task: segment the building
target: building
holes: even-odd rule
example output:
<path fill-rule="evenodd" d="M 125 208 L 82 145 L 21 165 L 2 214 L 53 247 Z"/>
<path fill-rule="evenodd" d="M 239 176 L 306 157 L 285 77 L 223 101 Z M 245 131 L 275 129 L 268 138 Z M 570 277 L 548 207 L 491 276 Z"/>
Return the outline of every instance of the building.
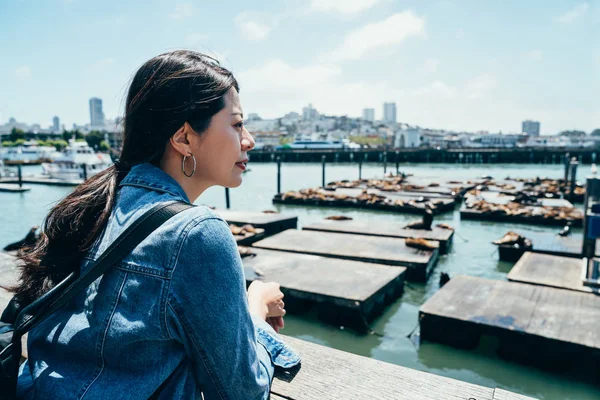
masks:
<path fill-rule="evenodd" d="M 403 129 L 396 131 L 394 141 L 394 148 L 418 148 L 421 144 L 421 133 L 420 129 L 416 128 L 410 128 L 408 129 Z"/>
<path fill-rule="evenodd" d="M 90 114 L 90 125 L 93 127 L 103 127 L 105 124 L 105 119 L 102 104 L 102 100 L 98 98 L 92 98 L 89 100 Z"/>
<path fill-rule="evenodd" d="M 540 122 L 536 121 L 528 120 L 522 122 L 522 132 L 527 134 L 530 136 L 536 137 L 540 136 Z"/>
<path fill-rule="evenodd" d="M 280 145 L 280 139 L 283 135 L 279 132 L 258 132 L 252 134 L 255 141 L 254 149 L 258 150 L 263 149 L 273 149 Z"/>
<path fill-rule="evenodd" d="M 54 116 L 53 119 L 53 123 L 52 128 L 53 132 L 60 132 L 60 121 L 58 116 Z"/>
<path fill-rule="evenodd" d="M 371 108 L 366 108 L 364 109 L 363 110 L 363 120 L 367 121 L 371 121 L 371 122 L 375 121 L 375 109 Z"/>
<path fill-rule="evenodd" d="M 384 103 L 383 110 L 383 122 L 396 123 L 397 121 L 396 108 L 396 104 L 392 102 L 390 103 Z"/>
<path fill-rule="evenodd" d="M 304 107 L 302 115 L 304 120 L 313 120 L 318 118 L 319 114 L 316 109 L 313 108 L 312 104 L 309 104 L 308 107 Z"/>

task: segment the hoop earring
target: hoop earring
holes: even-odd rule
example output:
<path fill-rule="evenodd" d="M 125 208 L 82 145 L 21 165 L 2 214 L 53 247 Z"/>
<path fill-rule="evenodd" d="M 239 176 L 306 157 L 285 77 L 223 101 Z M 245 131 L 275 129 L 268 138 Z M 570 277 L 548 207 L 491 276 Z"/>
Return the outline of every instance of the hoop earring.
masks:
<path fill-rule="evenodd" d="M 182 163 L 182 170 L 183 174 L 187 177 L 192 177 L 194 174 L 196 170 L 196 160 L 193 154 L 190 153 L 189 157 L 190 156 L 191 156 L 193 161 L 193 172 L 192 170 L 191 174 L 188 174 L 185 169 L 185 165 L 186 159 L 188 156 L 183 156 Z"/>

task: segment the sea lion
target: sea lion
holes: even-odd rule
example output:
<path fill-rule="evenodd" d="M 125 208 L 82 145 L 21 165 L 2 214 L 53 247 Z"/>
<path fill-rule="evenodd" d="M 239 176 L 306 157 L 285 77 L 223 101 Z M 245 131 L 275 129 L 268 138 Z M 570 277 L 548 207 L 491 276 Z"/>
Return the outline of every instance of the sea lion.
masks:
<path fill-rule="evenodd" d="M 568 221 L 567 223 L 558 234 L 562 237 L 565 237 L 571 234 L 571 230 L 570 229 L 571 225 L 571 221 Z"/>
<path fill-rule="evenodd" d="M 439 248 L 439 242 L 435 241 L 427 240 L 423 238 L 406 238 L 405 241 L 406 246 L 416 248 L 422 250 L 434 250 Z"/>
<path fill-rule="evenodd" d="M 28 247 L 35 245 L 40 236 L 36 232 L 39 228 L 37 225 L 32 227 L 25 237 L 25 238 L 16 242 L 10 244 L 5 247 L 3 251 L 9 251 L 20 250 L 21 248 Z"/>
<path fill-rule="evenodd" d="M 440 228 L 454 231 L 454 229 L 453 227 L 449 225 L 444 223 L 440 223 L 435 226 Z"/>
<path fill-rule="evenodd" d="M 414 229 L 431 230 L 431 226 L 433 221 L 433 212 L 429 208 L 425 209 L 423 219 L 419 221 L 415 221 L 406 225 L 405 228 L 412 229 Z"/>
<path fill-rule="evenodd" d="M 263 210 L 262 213 L 269 214 L 277 214 L 280 212 L 273 210 Z"/>
<path fill-rule="evenodd" d="M 353 220 L 353 218 L 351 217 L 346 216 L 342 215 L 332 215 L 334 216 L 329 216 L 324 219 L 329 220 L 334 220 L 338 221 L 349 220 Z"/>
<path fill-rule="evenodd" d="M 441 272 L 439 282 L 439 286 L 440 288 L 450 281 L 450 275 L 444 272 Z"/>

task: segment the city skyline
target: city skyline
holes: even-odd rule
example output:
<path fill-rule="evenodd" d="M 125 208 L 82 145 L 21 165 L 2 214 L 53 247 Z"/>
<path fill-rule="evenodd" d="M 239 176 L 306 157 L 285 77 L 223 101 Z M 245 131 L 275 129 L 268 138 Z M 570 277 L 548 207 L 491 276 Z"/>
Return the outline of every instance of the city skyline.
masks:
<path fill-rule="evenodd" d="M 13 117 L 20 121 L 50 125 L 55 114 L 66 127 L 88 122 L 90 97 L 102 98 L 105 116 L 112 118 L 122 115 L 128 80 L 142 62 L 164 51 L 185 47 L 213 54 L 233 71 L 240 83 L 244 113 L 256 113 L 267 119 L 281 116 L 290 111 L 300 112 L 307 103 L 324 114 L 361 117 L 364 108 L 376 108 L 378 115 L 384 102 L 396 102 L 398 122 L 430 128 L 458 131 L 518 132 L 521 122 L 530 119 L 542 122 L 542 136 L 574 129 L 590 132 L 600 125 L 600 83 L 596 71 L 600 65 L 600 50 L 596 44 L 600 15 L 597 3 L 576 1 L 515 3 L 502 5 L 468 1 L 313 1 L 309 0 L 267 1 L 255 6 L 236 1 L 227 7 L 208 6 L 194 0 L 174 3 L 158 0 L 143 3 L 135 1 L 115 7 L 78 1 L 52 0 L 29 7 L 22 1 L 0 4 L 0 12 L 8 18 L 0 28 L 0 35 L 11 38 L 5 49 L 10 56 L 0 67 L 0 85 L 8 95 L 0 99 L 0 122 Z M 27 30 L 28 35 L 13 35 Z"/>

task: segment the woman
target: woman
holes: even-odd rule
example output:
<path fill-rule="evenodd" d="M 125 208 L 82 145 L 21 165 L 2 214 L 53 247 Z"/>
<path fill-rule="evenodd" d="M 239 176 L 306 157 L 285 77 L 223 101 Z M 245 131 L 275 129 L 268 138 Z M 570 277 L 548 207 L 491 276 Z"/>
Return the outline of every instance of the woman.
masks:
<path fill-rule="evenodd" d="M 246 290 L 239 253 L 227 223 L 206 207 L 194 207 L 175 216 L 140 243 L 132 253 L 68 304 L 28 334 L 28 362 L 22 366 L 19 381 L 20 397 L 30 399 L 93 399 L 200 398 L 202 392 L 205 399 L 267 399 L 275 365 L 287 368 L 298 364 L 300 358 L 275 334 L 283 325 L 284 305 L 278 284 L 255 282 Z M 232 74 L 210 57 L 190 51 L 176 51 L 158 56 L 145 63 L 134 76 L 128 93 L 124 121 L 124 139 L 121 157 L 116 165 L 84 182 L 52 209 L 46 219 L 42 237 L 34 249 L 22 258 L 25 262 L 16 294 L 26 302 L 35 299 L 75 269 L 85 270 L 137 218 L 158 203 L 176 200 L 192 203 L 210 186 L 238 187 L 254 142 L 244 126 L 238 85 Z"/>

